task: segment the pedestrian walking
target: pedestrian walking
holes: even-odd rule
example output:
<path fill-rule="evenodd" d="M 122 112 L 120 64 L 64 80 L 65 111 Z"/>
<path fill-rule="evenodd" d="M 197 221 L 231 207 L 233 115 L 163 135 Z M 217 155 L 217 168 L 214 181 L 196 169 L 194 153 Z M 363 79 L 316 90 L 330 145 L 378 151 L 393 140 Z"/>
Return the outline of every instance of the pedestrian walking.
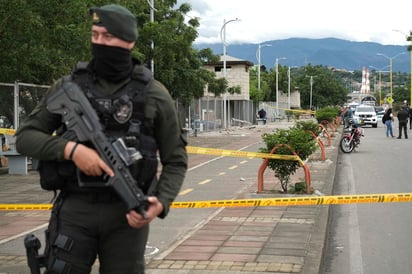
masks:
<path fill-rule="evenodd" d="M 401 139 L 402 137 L 402 129 L 404 132 L 405 139 L 408 139 L 407 128 L 408 121 L 409 115 L 408 111 L 406 111 L 406 107 L 404 106 L 402 106 L 400 111 L 399 111 L 397 115 L 399 126 L 399 133 L 397 139 Z"/>
<path fill-rule="evenodd" d="M 90 9 L 92 61 L 88 63 L 81 62 L 72 74 L 61 78 L 51 87 L 47 96 L 29 116 L 16 133 L 16 146 L 19 153 L 41 160 L 40 177 L 43 188 L 60 191 L 54 203 L 46 235 L 45 260 L 46 273 L 86 274 L 90 272 L 97 257 L 99 261 L 99 273 L 144 273 L 144 254 L 149 232 L 149 223 L 157 217 L 165 218 L 169 211 L 169 207 L 181 188 L 187 167 L 186 143 L 173 100 L 165 87 L 153 78 L 151 71 L 132 57 L 131 51 L 137 41 L 137 26 L 136 17 L 125 7 L 114 4 L 110 4 Z M 97 114 L 108 139 L 114 141 L 120 140 L 126 147 L 126 152 L 133 152 L 133 161 L 126 166 L 145 196 L 146 203 L 145 214 L 127 208 L 122 196 L 109 186 L 103 187 L 106 176 L 114 176 L 118 170 L 113 170 L 99 155 L 95 148 L 88 143 L 80 143 L 72 133 L 67 131 L 60 115 L 49 112 L 47 106 L 47 99 L 55 95 L 64 86 L 65 80 L 78 86 L 86 95 Z M 158 178 L 158 157 L 160 158 L 162 169 Z M 134 157 L 136 152 L 140 152 L 139 157 Z"/>
<path fill-rule="evenodd" d="M 393 117 L 392 108 L 388 108 L 384 114 L 382 120 L 386 127 L 386 136 L 394 138 L 393 131 L 392 123 L 394 119 Z"/>

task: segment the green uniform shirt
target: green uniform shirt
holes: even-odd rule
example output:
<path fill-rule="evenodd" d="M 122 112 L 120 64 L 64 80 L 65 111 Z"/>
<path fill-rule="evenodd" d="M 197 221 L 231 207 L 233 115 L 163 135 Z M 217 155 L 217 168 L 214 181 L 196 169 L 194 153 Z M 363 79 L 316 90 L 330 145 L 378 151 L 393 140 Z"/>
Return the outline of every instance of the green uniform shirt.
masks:
<path fill-rule="evenodd" d="M 159 81 L 153 80 L 150 85 L 146 96 L 145 109 L 145 118 L 154 123 L 154 136 L 157 142 L 162 169 L 159 179 L 156 191 L 156 195 L 159 200 L 164 206 L 164 211 L 160 217 L 165 217 L 169 211 L 169 207 L 178 194 L 183 182 L 187 168 L 186 140 L 183 137 L 183 132 L 177 114 L 174 102 L 166 88 Z M 60 116 L 49 112 L 46 105 L 47 99 L 47 95 L 22 124 L 16 133 L 16 147 L 19 153 L 41 160 L 64 160 L 64 149 L 68 141 L 58 136 L 53 136 L 53 132 L 62 125 Z M 96 85 L 97 90 L 103 94 L 112 94 L 121 89 L 130 79 L 116 84 L 98 79 Z M 48 95 L 60 88 L 63 79 L 59 79 L 49 90 Z M 136 65 L 134 71 L 134 75 L 144 73 L 144 66 Z"/>

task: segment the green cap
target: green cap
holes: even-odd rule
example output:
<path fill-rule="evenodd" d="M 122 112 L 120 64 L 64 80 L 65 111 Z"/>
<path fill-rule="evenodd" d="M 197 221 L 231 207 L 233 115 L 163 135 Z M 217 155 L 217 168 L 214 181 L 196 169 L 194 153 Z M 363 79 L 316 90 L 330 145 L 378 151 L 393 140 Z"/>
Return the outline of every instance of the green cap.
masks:
<path fill-rule="evenodd" d="M 110 4 L 100 7 L 94 7 L 90 9 L 90 14 L 92 18 L 94 24 L 106 27 L 109 33 L 123 40 L 130 42 L 137 40 L 137 21 L 135 16 L 127 9 L 122 6 L 115 4 Z"/>

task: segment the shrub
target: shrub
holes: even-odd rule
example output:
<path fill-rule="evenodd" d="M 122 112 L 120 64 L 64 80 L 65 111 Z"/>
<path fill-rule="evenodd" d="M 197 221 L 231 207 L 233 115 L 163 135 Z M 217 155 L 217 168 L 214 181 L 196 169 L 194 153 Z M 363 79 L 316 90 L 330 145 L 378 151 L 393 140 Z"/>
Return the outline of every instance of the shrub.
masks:
<path fill-rule="evenodd" d="M 293 185 L 291 185 L 288 191 L 289 193 L 296 194 L 302 194 L 307 193 L 306 188 L 306 183 L 304 181 L 301 181 L 297 182 Z"/>
<path fill-rule="evenodd" d="M 322 131 L 321 128 L 320 129 L 319 124 L 314 121 L 310 120 L 305 120 L 307 121 L 297 121 L 294 126 L 295 127 L 299 129 L 301 129 L 305 131 L 310 131 L 314 133 L 317 137 L 321 132 Z"/>
<path fill-rule="evenodd" d="M 302 161 L 306 160 L 317 148 L 316 143 L 312 135 L 301 128 L 295 126 L 289 129 L 278 129 L 273 133 L 267 133 L 262 135 L 263 140 L 266 144 L 266 148 L 260 148 L 260 151 L 264 153 L 269 153 L 277 145 L 286 144 L 290 146 L 290 149 L 283 146 L 277 148 L 274 154 L 285 155 L 293 155 L 293 151 L 300 157 Z M 295 174 L 296 170 L 300 167 L 300 163 L 297 161 L 273 159 L 270 159 L 268 165 L 275 173 L 275 175 L 280 181 L 282 189 L 286 194 L 291 175 Z"/>
<path fill-rule="evenodd" d="M 319 123 L 320 123 L 325 120 L 326 120 L 331 123 L 332 123 L 335 117 L 339 115 L 339 111 L 340 111 L 338 107 L 326 107 L 328 108 L 323 108 L 316 111 L 316 118 L 318 122 Z"/>

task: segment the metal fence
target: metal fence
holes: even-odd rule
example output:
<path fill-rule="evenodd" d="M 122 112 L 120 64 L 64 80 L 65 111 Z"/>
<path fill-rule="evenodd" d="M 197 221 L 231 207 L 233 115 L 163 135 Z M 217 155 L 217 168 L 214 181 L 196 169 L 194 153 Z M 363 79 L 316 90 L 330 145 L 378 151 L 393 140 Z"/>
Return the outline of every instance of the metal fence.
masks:
<path fill-rule="evenodd" d="M 16 82 L 14 83 L 0 83 L 0 95 L 1 99 L 0 106 L 0 128 L 10 128 L 17 129 L 26 116 L 31 112 L 40 101 L 46 93 L 49 86 L 45 85 L 40 85 Z M 9 150 L 15 151 L 14 135 L 5 135 Z"/>
<path fill-rule="evenodd" d="M 279 102 L 278 106 L 279 108 L 278 110 L 277 107 L 276 102 L 268 101 L 264 102 L 260 102 L 258 110 L 264 108 L 267 114 L 267 120 L 270 121 L 275 121 L 278 119 L 282 119 L 286 117 L 286 112 L 285 112 L 288 108 L 287 104 L 285 103 Z"/>
<path fill-rule="evenodd" d="M 17 129 L 22 121 L 35 107 L 40 101 L 50 86 L 16 82 L 14 83 L 0 83 L 0 95 L 3 101 L 0 105 L 0 128 L 13 128 Z M 190 130 L 206 131 L 218 130 L 224 128 L 224 100 L 219 97 L 203 97 L 205 98 L 193 100 L 188 108 L 184 108 L 177 103 L 178 110 L 186 128 Z M 227 122 L 227 127 L 247 125 L 256 123 L 256 115 L 258 108 L 252 101 L 244 100 L 226 100 Z M 269 110 L 268 117 L 272 114 Z"/>
<path fill-rule="evenodd" d="M 192 130 L 203 131 L 210 131 L 222 129 L 225 125 L 224 121 L 225 117 L 224 112 L 224 101 L 222 98 L 212 97 L 204 97 L 204 98 L 193 100 L 189 108 L 185 114 L 186 120 L 186 127 Z M 252 101 L 240 100 L 226 100 L 227 107 L 226 124 L 229 128 L 232 126 L 242 126 L 256 123 L 256 116 L 257 110 L 256 106 Z"/>
<path fill-rule="evenodd" d="M 21 122 L 34 108 L 40 101 L 45 94 L 49 86 L 45 85 L 40 85 L 25 83 L 21 83 L 16 81 L 15 83 L 0 83 L 0 95 L 3 101 L 1 105 L 0 114 L 2 117 L 3 128 L 4 127 L 18 128 Z"/>

